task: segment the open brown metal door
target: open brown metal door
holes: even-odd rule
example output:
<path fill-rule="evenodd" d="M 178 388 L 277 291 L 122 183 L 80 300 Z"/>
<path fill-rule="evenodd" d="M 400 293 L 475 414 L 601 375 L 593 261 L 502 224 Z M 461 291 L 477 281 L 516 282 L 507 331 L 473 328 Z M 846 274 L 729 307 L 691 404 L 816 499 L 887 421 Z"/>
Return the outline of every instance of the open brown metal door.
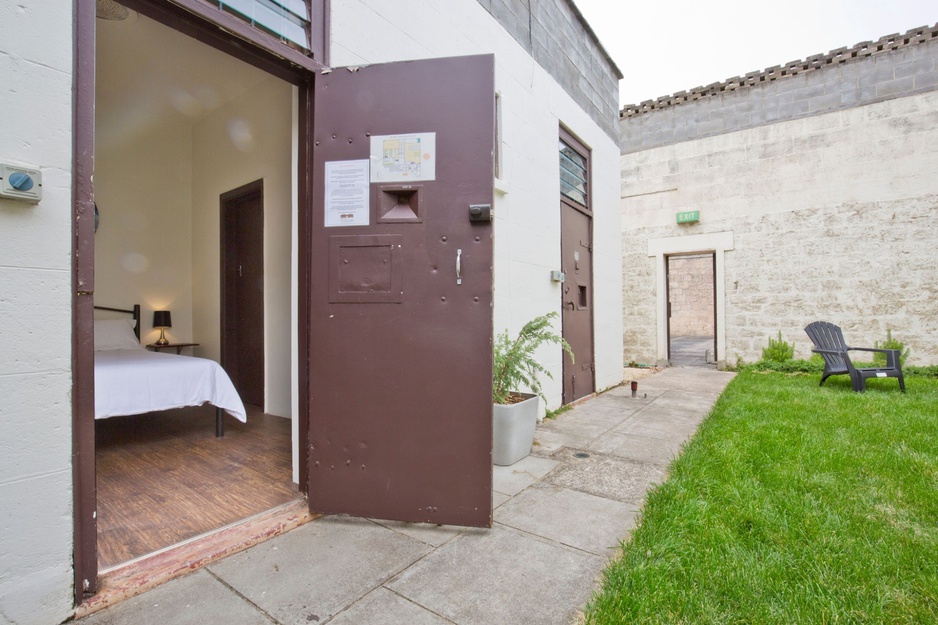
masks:
<path fill-rule="evenodd" d="M 313 209 L 310 228 L 309 503 L 311 511 L 407 521 L 491 527 L 493 230 L 488 211 L 493 199 L 494 57 L 485 55 L 326 70 L 316 77 L 312 157 Z"/>

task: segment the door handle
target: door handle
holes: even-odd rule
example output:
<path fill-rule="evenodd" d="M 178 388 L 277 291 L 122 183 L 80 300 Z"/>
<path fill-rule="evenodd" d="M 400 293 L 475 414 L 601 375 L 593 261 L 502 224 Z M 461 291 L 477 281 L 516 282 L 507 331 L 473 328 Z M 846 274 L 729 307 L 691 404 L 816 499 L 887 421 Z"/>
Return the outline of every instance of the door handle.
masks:
<path fill-rule="evenodd" d="M 458 248 L 456 259 L 456 276 L 457 280 L 456 281 L 457 285 L 461 285 L 461 256 L 462 250 Z"/>

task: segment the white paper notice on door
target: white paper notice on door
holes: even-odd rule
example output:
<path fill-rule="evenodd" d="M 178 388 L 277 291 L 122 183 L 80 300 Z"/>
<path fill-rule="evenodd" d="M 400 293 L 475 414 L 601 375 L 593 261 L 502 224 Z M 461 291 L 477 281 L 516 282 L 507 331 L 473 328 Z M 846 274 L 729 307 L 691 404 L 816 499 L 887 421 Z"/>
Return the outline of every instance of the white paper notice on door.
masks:
<path fill-rule="evenodd" d="M 325 227 L 352 226 L 367 226 L 370 222 L 370 214 L 369 197 L 370 193 L 369 174 L 369 159 L 343 161 L 326 161 L 325 166 L 325 196 L 324 200 L 325 216 Z"/>
<path fill-rule="evenodd" d="M 371 182 L 402 182 L 435 180 L 435 165 L 436 159 L 435 132 L 418 133 L 372 136 L 370 147 L 371 169 Z"/>

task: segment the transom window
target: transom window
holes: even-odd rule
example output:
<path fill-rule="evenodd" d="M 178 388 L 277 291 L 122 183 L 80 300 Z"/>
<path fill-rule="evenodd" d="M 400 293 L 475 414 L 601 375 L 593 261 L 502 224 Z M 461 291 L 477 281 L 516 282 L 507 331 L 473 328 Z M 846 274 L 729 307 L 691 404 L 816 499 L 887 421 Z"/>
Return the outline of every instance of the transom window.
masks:
<path fill-rule="evenodd" d="M 306 0 L 212 0 L 210 4 L 216 4 L 222 10 L 238 16 L 254 26 L 260 28 L 305 51 L 310 50 L 310 10 Z"/>
<path fill-rule="evenodd" d="M 589 209 L 589 166 L 588 156 L 582 154 L 562 137 L 559 141 L 561 196 L 583 208 Z"/>

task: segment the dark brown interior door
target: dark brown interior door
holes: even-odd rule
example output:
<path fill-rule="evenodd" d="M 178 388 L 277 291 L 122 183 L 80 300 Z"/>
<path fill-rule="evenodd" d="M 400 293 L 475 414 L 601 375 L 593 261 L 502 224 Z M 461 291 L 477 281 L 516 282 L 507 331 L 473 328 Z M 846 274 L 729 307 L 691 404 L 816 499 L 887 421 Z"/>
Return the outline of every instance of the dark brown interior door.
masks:
<path fill-rule="evenodd" d="M 491 525 L 493 231 L 491 221 L 470 220 L 471 205 L 491 205 L 493 196 L 494 57 L 489 55 L 396 63 L 327 71 L 316 77 L 313 134 L 313 209 L 310 229 L 309 500 L 311 511 L 400 520 L 485 527 Z"/>
<path fill-rule="evenodd" d="M 574 354 L 574 362 L 564 353 L 563 380 L 563 402 L 569 403 L 594 392 L 592 312 L 592 254 L 591 219 L 589 215 L 561 201 L 562 224 L 561 243 L 562 267 L 565 277 L 562 290 L 563 294 L 562 332 Z"/>
<path fill-rule="evenodd" d="M 263 251 L 264 221 L 262 181 L 257 181 L 221 195 L 222 244 L 221 249 L 222 300 L 221 305 L 221 363 L 229 375 L 243 402 L 257 406 L 264 407 L 264 274 Z"/>

